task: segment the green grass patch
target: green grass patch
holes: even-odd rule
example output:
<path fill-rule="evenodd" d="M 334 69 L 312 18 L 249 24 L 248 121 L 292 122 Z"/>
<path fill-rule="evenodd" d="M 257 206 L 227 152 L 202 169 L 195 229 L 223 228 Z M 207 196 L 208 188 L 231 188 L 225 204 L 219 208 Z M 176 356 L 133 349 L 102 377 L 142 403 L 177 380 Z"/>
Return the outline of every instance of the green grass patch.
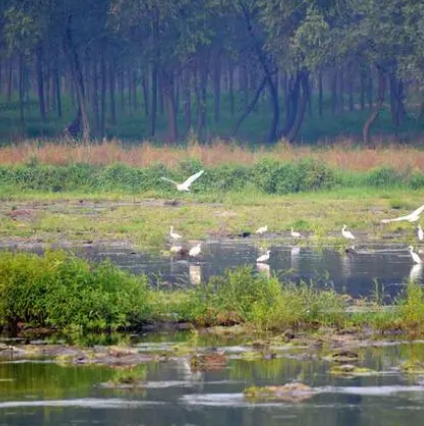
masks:
<path fill-rule="evenodd" d="M 0 252 L 0 289 L 2 296 L 0 303 L 0 325 L 14 330 L 24 327 L 53 327 L 59 330 L 101 331 L 105 330 L 136 329 L 147 323 L 158 322 L 189 322 L 196 326 L 232 325 L 239 324 L 246 325 L 258 331 L 283 330 L 288 327 L 295 327 L 299 329 L 315 329 L 323 326 L 339 328 L 370 325 L 377 331 L 400 329 L 417 334 L 424 333 L 424 292 L 418 285 L 410 283 L 405 293 L 395 303 L 394 309 L 386 311 L 380 301 L 370 301 L 371 311 L 364 314 L 347 314 L 346 309 L 351 302 L 347 298 L 331 289 L 321 289 L 308 284 L 281 283 L 274 277 L 268 278 L 245 267 L 226 272 L 224 276 L 214 277 L 206 284 L 192 289 L 162 291 L 148 286 L 146 277 L 130 275 L 109 263 L 93 264 L 60 251 L 51 251 L 42 256 L 25 253 Z"/>

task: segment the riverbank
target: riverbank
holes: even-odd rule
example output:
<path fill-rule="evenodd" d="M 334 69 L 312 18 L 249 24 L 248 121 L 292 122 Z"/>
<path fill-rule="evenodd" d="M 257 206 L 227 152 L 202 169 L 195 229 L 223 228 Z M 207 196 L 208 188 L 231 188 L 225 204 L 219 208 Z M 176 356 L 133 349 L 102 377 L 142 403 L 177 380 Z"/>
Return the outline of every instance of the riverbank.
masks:
<path fill-rule="evenodd" d="M 0 252 L 0 289 L 2 296 L 0 303 L 0 323 L 5 329 L 15 333 L 27 329 L 41 328 L 59 331 L 81 331 L 136 330 L 182 323 L 195 327 L 227 326 L 238 325 L 257 332 L 284 331 L 291 327 L 297 331 L 315 331 L 323 327 L 330 327 L 337 331 L 355 330 L 360 333 L 366 329 L 379 334 L 395 332 L 418 335 L 424 332 L 424 292 L 421 286 L 411 282 L 405 291 L 395 300 L 389 309 L 378 300 L 354 299 L 329 288 L 318 288 L 310 283 L 297 284 L 256 273 L 246 267 L 227 272 L 224 276 L 214 277 L 202 285 L 181 290 L 150 288 L 146 276 L 134 276 L 109 263 L 95 264 L 60 251 L 50 251 L 42 256 L 26 253 Z"/>
<path fill-rule="evenodd" d="M 415 226 L 407 222 L 381 224 L 381 218 L 392 218 L 406 214 L 423 204 L 422 191 L 402 189 L 349 188 L 328 191 L 293 194 L 282 196 L 262 193 L 258 191 L 200 194 L 171 194 L 152 198 L 152 193 L 139 194 L 132 196 L 121 193 L 107 193 L 73 192 L 57 193 L 34 191 L 3 191 L 1 195 L 0 216 L 0 233 L 2 246 L 41 244 L 57 244 L 67 246 L 86 244 L 107 243 L 166 253 L 170 248 L 169 226 L 174 226 L 175 230 L 183 236 L 183 242 L 188 245 L 211 238 L 239 238 L 249 232 L 252 240 L 259 239 L 262 245 L 268 241 L 283 240 L 294 242 L 290 233 L 291 226 L 305 237 L 295 243 L 302 245 L 330 245 L 342 247 L 350 243 L 341 236 L 341 228 L 345 223 L 356 237 L 355 243 L 365 245 L 369 242 L 392 242 L 416 245 L 417 241 Z M 268 224 L 268 232 L 260 237 L 254 234 L 257 229 Z"/>

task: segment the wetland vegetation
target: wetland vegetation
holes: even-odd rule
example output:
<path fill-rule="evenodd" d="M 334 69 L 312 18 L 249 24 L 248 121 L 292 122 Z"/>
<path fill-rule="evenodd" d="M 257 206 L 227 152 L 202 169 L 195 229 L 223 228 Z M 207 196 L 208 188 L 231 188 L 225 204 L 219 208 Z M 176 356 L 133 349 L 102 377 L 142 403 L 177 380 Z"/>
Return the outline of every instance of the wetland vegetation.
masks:
<path fill-rule="evenodd" d="M 14 331 L 37 328 L 48 328 L 61 331 L 79 331 L 140 330 L 147 325 L 188 323 L 195 327 L 225 326 L 240 325 L 257 332 L 295 330 L 315 332 L 323 327 L 329 327 L 335 331 L 346 330 L 356 331 L 359 335 L 367 330 L 377 334 L 397 332 L 419 336 L 424 330 L 424 292 L 421 286 L 411 281 L 404 293 L 392 301 L 390 310 L 378 300 L 353 299 L 330 289 L 320 289 L 309 283 L 296 284 L 288 282 L 280 283 L 278 279 L 255 273 L 249 268 L 241 268 L 227 271 L 225 275 L 211 278 L 208 283 L 184 290 L 150 288 L 144 276 L 133 276 L 108 263 L 94 264 L 65 253 L 52 251 L 40 256 L 33 254 L 0 252 L 0 288 L 2 295 L 0 306 L 0 322 L 4 328 Z"/>

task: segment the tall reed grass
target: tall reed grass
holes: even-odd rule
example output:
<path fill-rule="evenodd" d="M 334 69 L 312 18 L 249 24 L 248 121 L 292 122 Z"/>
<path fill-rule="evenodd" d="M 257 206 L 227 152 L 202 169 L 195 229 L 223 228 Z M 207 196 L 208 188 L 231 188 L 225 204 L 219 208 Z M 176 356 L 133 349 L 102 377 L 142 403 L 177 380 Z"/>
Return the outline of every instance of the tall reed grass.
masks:
<path fill-rule="evenodd" d="M 145 140 L 138 145 L 127 145 L 117 140 L 100 143 L 83 144 L 66 141 L 58 141 L 54 143 L 48 141 L 34 140 L 0 148 L 0 164 L 6 165 L 27 163 L 35 158 L 42 164 L 63 165 L 82 163 L 93 165 L 108 165 L 119 163 L 135 167 L 144 168 L 159 163 L 172 168 L 185 159 L 194 159 L 209 167 L 230 163 L 234 164 L 253 165 L 265 158 L 271 158 L 281 162 L 287 162 L 296 161 L 307 157 L 324 163 L 329 166 L 352 171 L 363 171 L 383 167 L 390 167 L 398 171 L 413 170 L 424 170 L 424 151 L 420 147 L 391 144 L 387 146 L 381 143 L 371 147 L 362 147 L 349 140 L 336 141 L 330 145 L 323 142 L 314 146 L 295 146 L 282 142 L 272 147 L 259 146 L 253 149 L 234 142 L 229 142 L 218 139 L 208 144 L 200 144 L 195 141 L 191 141 L 185 146 L 178 145 L 156 146 Z"/>

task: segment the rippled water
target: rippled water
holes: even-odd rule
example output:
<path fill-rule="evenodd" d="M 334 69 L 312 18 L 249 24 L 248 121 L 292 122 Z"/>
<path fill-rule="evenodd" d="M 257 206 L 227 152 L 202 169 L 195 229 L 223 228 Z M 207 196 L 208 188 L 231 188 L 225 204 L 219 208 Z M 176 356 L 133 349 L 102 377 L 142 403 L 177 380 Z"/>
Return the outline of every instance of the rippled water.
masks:
<path fill-rule="evenodd" d="M 103 367 L 75 366 L 60 366 L 53 363 L 9 363 L 4 360 L 0 367 L 0 425 L 21 426 L 55 425 L 98 425 L 123 426 L 146 425 L 152 426 L 173 425 L 248 426 L 252 425 L 273 426 L 281 425 L 292 426 L 422 426 L 424 411 L 424 379 L 419 376 L 403 376 L 397 368 L 403 360 L 424 360 L 424 345 L 420 343 L 391 346 L 364 350 L 361 354 L 360 364 L 376 370 L 378 374 L 366 377 L 348 378 L 335 377 L 327 373 L 331 364 L 317 359 L 303 360 L 284 356 L 270 360 L 246 361 L 234 359 L 238 349 L 222 348 L 229 356 L 228 364 L 217 370 L 209 372 L 191 372 L 188 356 L 159 363 L 148 363 L 143 379 L 144 387 L 137 389 L 115 389 L 103 385 L 113 378 L 117 371 Z M 251 403 L 243 397 L 243 389 L 252 385 L 281 385 L 298 379 L 313 388 L 315 395 L 302 402 L 273 402 Z M 141 350 L 155 350 L 159 345 L 138 344 Z M 166 350 L 167 342 L 161 341 L 161 348 Z"/>

